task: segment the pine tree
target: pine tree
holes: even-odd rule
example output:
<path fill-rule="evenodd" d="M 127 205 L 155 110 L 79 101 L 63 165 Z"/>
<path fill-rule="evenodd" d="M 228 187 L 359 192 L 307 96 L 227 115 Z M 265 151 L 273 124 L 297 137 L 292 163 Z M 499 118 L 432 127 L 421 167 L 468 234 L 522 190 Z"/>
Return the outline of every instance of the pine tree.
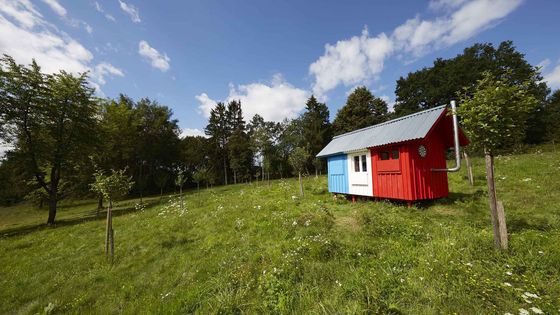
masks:
<path fill-rule="evenodd" d="M 366 87 L 362 86 L 355 89 L 348 97 L 346 104 L 339 110 L 333 123 L 334 133 L 337 135 L 355 130 L 377 124 L 387 120 L 388 107 L 387 103 L 383 100 L 374 96 Z"/>
<path fill-rule="evenodd" d="M 210 152 L 210 163 L 214 166 L 210 168 L 215 172 L 221 169 L 223 170 L 224 184 L 228 184 L 228 158 L 227 145 L 229 137 L 231 133 L 229 125 L 226 106 L 220 101 L 211 111 L 211 112 L 208 124 L 205 129 L 206 135 L 210 136 L 210 142 L 212 149 Z M 221 167 L 218 166 L 222 163 Z M 211 176 L 214 178 L 217 176 Z"/>
<path fill-rule="evenodd" d="M 303 136 L 308 151 L 312 160 L 331 139 L 332 135 L 332 127 L 329 121 L 329 111 L 326 104 L 318 102 L 316 98 L 312 95 L 308 100 L 306 104 L 306 111 L 302 116 L 303 132 Z M 312 163 L 314 164 L 316 175 L 321 167 L 322 169 L 321 163 Z M 308 161 L 309 164 L 312 161 Z"/>

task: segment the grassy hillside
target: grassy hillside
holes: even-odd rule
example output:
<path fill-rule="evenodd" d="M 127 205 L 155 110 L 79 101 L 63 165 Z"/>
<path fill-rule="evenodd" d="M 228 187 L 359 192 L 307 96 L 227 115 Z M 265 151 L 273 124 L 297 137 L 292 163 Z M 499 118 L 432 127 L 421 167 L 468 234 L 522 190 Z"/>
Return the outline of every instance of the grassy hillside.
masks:
<path fill-rule="evenodd" d="M 160 205 L 152 198 L 143 210 L 134 208 L 137 200 L 123 201 L 115 215 L 116 260 L 111 267 L 103 256 L 104 220 L 95 218 L 95 201 L 66 204 L 60 211 L 61 223 L 55 228 L 33 227 L 46 219 L 46 213 L 21 206 L 0 209 L 0 313 L 187 313 L 372 313 L 413 314 L 456 313 L 460 314 L 519 313 L 519 309 L 537 308 L 548 314 L 560 312 L 560 154 L 547 150 L 521 155 L 500 157 L 496 159 L 498 196 L 504 202 L 510 235 L 510 251 L 494 251 L 481 159 L 474 159 L 477 185 L 469 187 L 463 172 L 450 175 L 450 198 L 413 208 L 384 202 L 350 202 L 332 197 L 326 190 L 326 177 L 305 179 L 306 197 L 297 199 L 297 182 L 293 179 L 273 181 L 271 185 L 239 185 L 186 193 L 186 210 L 180 211 L 177 197 L 166 197 Z"/>

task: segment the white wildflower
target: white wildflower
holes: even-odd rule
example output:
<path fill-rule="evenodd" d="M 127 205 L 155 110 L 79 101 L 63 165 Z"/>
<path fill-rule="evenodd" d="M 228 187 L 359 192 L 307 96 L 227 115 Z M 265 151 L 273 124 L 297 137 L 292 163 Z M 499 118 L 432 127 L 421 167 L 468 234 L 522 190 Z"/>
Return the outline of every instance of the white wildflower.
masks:
<path fill-rule="evenodd" d="M 544 314 L 543 311 L 538 308 L 534 307 L 532 307 L 531 310 L 532 311 L 536 314 Z"/>
<path fill-rule="evenodd" d="M 522 308 L 520 308 L 519 311 L 519 315 L 529 315 L 530 313 L 526 310 Z"/>
<path fill-rule="evenodd" d="M 508 287 L 512 287 L 512 285 L 508 282 L 504 282 L 503 285 Z"/>
<path fill-rule="evenodd" d="M 532 181 L 532 179 L 530 178 L 525 178 L 521 181 L 526 182 Z"/>
<path fill-rule="evenodd" d="M 402 283 L 405 281 L 402 277 L 400 280 L 401 284 Z"/>
<path fill-rule="evenodd" d="M 544 252 L 543 251 L 539 251 L 537 252 L 541 255 L 544 255 Z"/>
<path fill-rule="evenodd" d="M 468 266 L 471 267 L 473 266 L 473 264 L 469 262 L 464 264 Z"/>
<path fill-rule="evenodd" d="M 297 221 L 293 221 L 292 225 L 295 226 L 297 225 Z"/>
<path fill-rule="evenodd" d="M 511 276 L 512 274 L 512 272 L 508 271 L 507 270 L 506 275 Z"/>
<path fill-rule="evenodd" d="M 524 295 L 531 298 L 540 299 L 540 297 L 536 294 L 534 294 L 529 292 L 525 292 Z"/>

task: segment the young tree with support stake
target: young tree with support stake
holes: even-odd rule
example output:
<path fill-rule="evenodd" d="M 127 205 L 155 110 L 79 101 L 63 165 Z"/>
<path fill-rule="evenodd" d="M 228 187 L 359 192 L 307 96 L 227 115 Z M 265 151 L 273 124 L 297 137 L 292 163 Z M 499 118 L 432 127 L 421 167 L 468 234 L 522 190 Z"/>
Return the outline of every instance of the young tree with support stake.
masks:
<path fill-rule="evenodd" d="M 289 157 L 289 160 L 294 170 L 294 172 L 298 173 L 299 180 L 300 194 L 303 198 L 304 192 L 302 178 L 302 174 L 305 170 L 305 166 L 309 158 L 309 154 L 304 148 L 298 147 L 293 150 Z"/>
<path fill-rule="evenodd" d="M 461 97 L 461 103 L 458 110 L 461 121 L 465 131 L 469 137 L 473 146 L 484 151 L 486 164 L 486 173 L 490 208 L 494 234 L 494 241 L 496 248 L 507 249 L 508 243 L 506 221 L 503 205 L 497 198 L 494 177 L 494 155 L 521 142 L 525 135 L 526 123 L 530 112 L 538 105 L 538 101 L 529 91 L 530 81 L 519 83 L 510 79 L 510 71 L 506 71 L 499 79 L 487 71 L 473 89 L 465 89 Z"/>
<path fill-rule="evenodd" d="M 112 226 L 112 213 L 113 201 L 117 200 L 127 195 L 134 183 L 133 183 L 132 178 L 125 175 L 125 170 L 117 170 L 119 171 L 112 170 L 111 175 L 106 175 L 103 171 L 99 170 L 94 174 L 95 182 L 91 186 L 91 190 L 98 194 L 100 194 L 108 201 L 107 218 L 105 248 L 105 252 L 112 261 L 114 256 L 114 232 Z"/>

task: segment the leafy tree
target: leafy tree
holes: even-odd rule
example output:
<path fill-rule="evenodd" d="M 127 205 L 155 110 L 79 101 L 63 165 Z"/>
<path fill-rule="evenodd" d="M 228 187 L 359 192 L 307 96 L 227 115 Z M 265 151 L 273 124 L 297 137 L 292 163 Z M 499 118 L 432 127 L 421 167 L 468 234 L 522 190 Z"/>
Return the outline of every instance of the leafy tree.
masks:
<path fill-rule="evenodd" d="M 125 169 L 121 170 L 112 170 L 111 175 L 106 175 L 103 171 L 99 170 L 94 173 L 95 182 L 91 186 L 91 190 L 96 193 L 101 195 L 108 201 L 107 218 L 106 230 L 105 251 L 106 255 L 109 255 L 110 259 L 112 260 L 114 256 L 114 233 L 112 223 L 112 215 L 113 201 L 115 201 L 126 196 L 134 184 L 131 177 L 127 177 Z"/>
<path fill-rule="evenodd" d="M 93 146 L 97 132 L 96 107 L 92 97 L 93 89 L 88 86 L 86 74 L 74 76 L 63 71 L 53 75 L 44 75 L 34 60 L 29 67 L 17 64 L 9 55 L 0 59 L 0 123 L 4 140 L 13 144 L 17 153 L 30 175 L 34 177 L 37 183 L 49 195 L 49 212 L 47 224 L 51 225 L 55 223 L 58 201 L 66 196 L 60 190 L 60 184 L 63 178 L 74 175 L 74 166 L 81 160 L 85 159 Z"/>
<path fill-rule="evenodd" d="M 560 90 L 557 90 L 547 99 L 546 106 L 544 109 L 544 118 L 546 129 L 546 140 L 551 141 L 560 142 Z"/>
<path fill-rule="evenodd" d="M 261 174 L 263 182 L 267 172 L 270 172 L 274 163 L 275 155 L 275 144 L 278 140 L 280 132 L 279 124 L 264 120 L 260 115 L 255 114 L 248 126 L 250 142 L 250 147 L 253 153 L 253 157 L 261 168 Z M 266 166 L 270 166 L 266 169 L 265 171 Z"/>
<path fill-rule="evenodd" d="M 519 82 L 512 82 L 509 75 L 497 80 L 491 72 L 485 72 L 474 88 L 470 89 L 464 89 L 461 98 L 461 105 L 458 110 L 465 131 L 475 147 L 483 150 L 485 155 L 488 191 L 492 222 L 494 231 L 494 239 L 496 247 L 503 249 L 507 248 L 507 232 L 504 212 L 499 201 L 497 201 L 494 178 L 494 155 L 499 151 L 519 143 L 523 140 L 526 123 L 529 114 L 539 103 L 530 91 L 531 81 Z"/>
<path fill-rule="evenodd" d="M 388 118 L 387 114 L 388 110 L 388 106 L 386 102 L 379 98 L 375 97 L 366 87 L 362 86 L 355 89 L 348 97 L 346 104 L 338 111 L 333 124 L 334 133 L 337 135 L 373 125 L 386 121 Z"/>
<path fill-rule="evenodd" d="M 482 78 L 484 72 L 490 72 L 497 79 L 501 79 L 507 76 L 510 82 L 529 82 L 527 88 L 529 93 L 540 102 L 540 106 L 533 109 L 527 121 L 528 126 L 524 142 L 535 143 L 542 141 L 543 136 L 542 127 L 543 123 L 542 106 L 548 93 L 548 89 L 537 69 L 527 62 L 524 55 L 517 50 L 511 41 L 504 41 L 497 48 L 489 43 L 478 43 L 464 49 L 463 53 L 451 59 L 445 59 L 439 58 L 435 60 L 432 67 L 427 67 L 411 73 L 397 80 L 395 114 L 398 117 L 447 103 L 457 95 L 464 87 L 471 88 L 477 85 L 477 81 Z"/>
<path fill-rule="evenodd" d="M 332 129 L 329 120 L 329 111 L 327 106 L 323 103 L 318 102 L 316 98 L 312 95 L 308 100 L 306 104 L 306 110 L 302 116 L 303 132 L 304 142 L 305 140 L 307 149 L 311 156 L 314 157 L 319 153 L 322 148 L 326 146 L 331 139 L 332 135 Z M 318 163 L 313 163 L 316 175 L 322 167 L 322 162 L 320 159 Z"/>
<path fill-rule="evenodd" d="M 300 190 L 300 195 L 304 197 L 304 192 L 302 178 L 302 174 L 305 170 L 306 163 L 309 157 L 309 154 L 304 148 L 298 147 L 290 154 L 289 160 L 295 172 L 298 174 Z"/>
<path fill-rule="evenodd" d="M 252 153 L 250 149 L 249 138 L 245 132 L 241 128 L 237 128 L 233 133 L 230 138 L 228 148 L 230 160 L 230 165 L 232 169 L 234 178 L 234 183 L 237 183 L 239 178 L 243 179 L 249 177 L 252 163 Z"/>
<path fill-rule="evenodd" d="M 204 167 L 203 167 L 194 172 L 193 177 L 193 181 L 198 184 L 197 185 L 197 191 L 200 191 L 200 183 L 205 182 L 207 188 L 210 181 L 210 177 L 208 168 Z"/>

